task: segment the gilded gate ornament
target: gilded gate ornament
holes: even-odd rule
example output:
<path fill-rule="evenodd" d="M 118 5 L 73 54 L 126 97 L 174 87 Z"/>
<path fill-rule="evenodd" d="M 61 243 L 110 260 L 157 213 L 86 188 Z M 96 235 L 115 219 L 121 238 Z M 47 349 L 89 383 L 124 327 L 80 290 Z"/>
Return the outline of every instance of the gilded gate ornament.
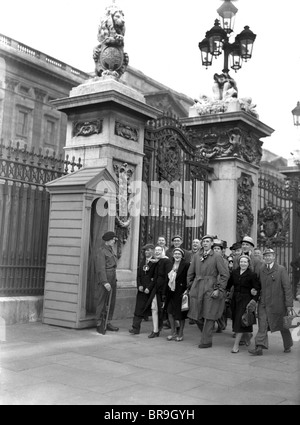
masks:
<path fill-rule="evenodd" d="M 286 237 L 289 227 L 289 214 L 284 212 L 284 210 L 277 207 L 272 204 L 272 202 L 267 202 L 264 208 L 258 211 L 258 241 L 263 243 L 266 245 L 271 246 L 275 243 L 284 242 L 286 241 Z"/>
<path fill-rule="evenodd" d="M 159 180 L 165 180 L 170 183 L 174 181 L 180 181 L 182 176 L 181 164 L 180 149 L 176 140 L 175 136 L 170 136 L 172 137 L 167 137 L 162 141 L 161 146 L 161 150 L 160 155 L 158 159 L 158 168 Z"/>

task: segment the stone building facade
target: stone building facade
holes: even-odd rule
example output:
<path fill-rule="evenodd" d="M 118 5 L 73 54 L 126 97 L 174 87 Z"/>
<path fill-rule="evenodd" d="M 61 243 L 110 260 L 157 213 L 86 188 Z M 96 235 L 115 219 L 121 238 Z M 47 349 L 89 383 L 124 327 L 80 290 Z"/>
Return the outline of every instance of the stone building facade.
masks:
<path fill-rule="evenodd" d="M 5 144 L 11 141 L 14 147 L 18 142 L 21 149 L 26 145 L 28 150 L 32 150 L 43 155 L 47 154 L 51 156 L 54 152 L 59 155 L 64 153 L 67 120 L 65 114 L 59 111 L 50 103 L 55 99 L 68 97 L 71 90 L 85 81 L 93 77 L 93 73 L 86 73 L 62 62 L 46 54 L 4 35 L 0 34 L 0 137 Z M 189 108 L 193 105 L 193 100 L 187 96 L 171 89 L 150 78 L 137 69 L 128 66 L 127 72 L 121 77 L 121 82 L 141 92 L 145 97 L 146 103 L 168 113 L 181 117 L 187 116 Z"/>

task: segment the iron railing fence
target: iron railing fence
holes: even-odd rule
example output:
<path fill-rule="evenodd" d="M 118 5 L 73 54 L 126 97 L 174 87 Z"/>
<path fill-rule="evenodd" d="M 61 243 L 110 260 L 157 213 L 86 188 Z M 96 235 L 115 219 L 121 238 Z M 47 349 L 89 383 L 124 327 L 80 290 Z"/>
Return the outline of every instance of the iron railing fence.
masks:
<path fill-rule="evenodd" d="M 74 159 L 62 158 L 62 154 L 57 158 L 55 154 L 51 156 L 42 154 L 41 149 L 36 154 L 34 149 L 28 150 L 26 145 L 20 149 L 20 144 L 11 142 L 6 145 L 1 140 L 0 145 L 0 296 L 16 296 L 43 295 L 44 287 L 49 214 L 49 194 L 45 187 L 46 183 L 81 168 L 80 159 L 77 164 Z"/>
<path fill-rule="evenodd" d="M 298 179 L 288 180 L 281 178 L 277 178 L 267 173 L 261 172 L 259 177 L 258 218 L 258 226 L 257 244 L 259 248 L 264 249 L 268 247 L 273 248 L 276 253 L 278 263 L 286 267 L 292 282 L 292 269 L 290 264 L 292 260 L 300 250 L 300 185 Z"/>

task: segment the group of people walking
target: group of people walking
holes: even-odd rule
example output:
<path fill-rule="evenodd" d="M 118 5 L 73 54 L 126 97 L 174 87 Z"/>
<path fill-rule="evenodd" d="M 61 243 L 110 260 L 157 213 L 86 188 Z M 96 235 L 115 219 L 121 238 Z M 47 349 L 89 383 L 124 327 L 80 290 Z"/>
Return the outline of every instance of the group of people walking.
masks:
<path fill-rule="evenodd" d="M 253 334 L 253 325 L 258 319 L 258 331 L 256 335 L 254 348 L 248 350 L 251 355 L 263 355 L 263 349 L 268 349 L 268 332 L 281 331 L 285 353 L 290 352 L 293 342 L 290 331 L 283 327 L 283 317 L 292 313 L 293 299 L 291 286 L 286 269 L 275 262 L 275 253 L 273 249 L 267 249 L 262 253 L 256 249 L 252 237 L 246 236 L 230 248 L 231 254 L 228 258 L 225 254 L 226 243 L 211 235 L 205 235 L 201 240 L 193 239 L 191 251 L 182 248 L 183 238 L 179 235 L 174 235 L 171 247 L 167 248 L 165 237 L 160 236 L 156 244 L 147 244 L 142 248 L 143 256 L 137 272 L 137 294 L 132 327 L 128 332 L 133 335 L 139 335 L 144 318 L 151 315 L 153 328 L 148 338 L 159 338 L 165 315 L 169 321 L 170 333 L 167 337 L 167 341 L 183 342 L 185 322 L 187 318 L 198 326 L 200 333 L 199 349 L 210 348 L 213 344 L 213 332 L 217 323 L 217 332 L 224 330 L 227 324 L 227 308 L 230 303 L 233 334 L 235 338 L 231 353 L 238 353 L 241 345 L 250 346 Z M 117 238 L 113 232 L 107 232 L 103 237 L 106 245 L 97 258 L 97 271 L 99 278 L 100 294 L 97 310 L 97 331 L 104 334 L 106 330 L 118 331 L 111 323 L 115 299 L 116 285 L 115 271 L 116 263 L 112 247 Z M 189 295 L 189 309 L 182 311 L 182 297 L 187 290 Z M 108 298 L 108 291 L 113 291 L 109 311 L 105 311 L 104 306 Z"/>

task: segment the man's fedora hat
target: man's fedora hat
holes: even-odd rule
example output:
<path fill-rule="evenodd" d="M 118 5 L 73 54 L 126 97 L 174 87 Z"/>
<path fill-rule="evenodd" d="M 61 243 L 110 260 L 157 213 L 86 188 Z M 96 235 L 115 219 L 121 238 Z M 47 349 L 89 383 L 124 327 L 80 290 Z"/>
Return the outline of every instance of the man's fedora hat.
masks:
<path fill-rule="evenodd" d="M 271 254 L 275 254 L 275 252 L 272 248 L 268 248 L 264 250 L 263 255 Z"/>
<path fill-rule="evenodd" d="M 252 238 L 248 236 L 244 236 L 241 242 L 241 243 L 246 242 L 250 244 L 254 247 L 255 246 L 254 242 Z"/>

